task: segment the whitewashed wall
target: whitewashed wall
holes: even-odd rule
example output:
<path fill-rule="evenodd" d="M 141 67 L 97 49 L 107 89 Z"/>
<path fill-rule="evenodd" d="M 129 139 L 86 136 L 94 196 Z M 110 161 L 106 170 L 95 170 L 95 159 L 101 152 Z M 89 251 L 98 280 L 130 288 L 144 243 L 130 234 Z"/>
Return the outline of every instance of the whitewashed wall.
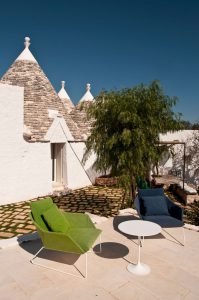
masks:
<path fill-rule="evenodd" d="M 193 154 L 193 158 L 192 160 L 188 159 L 188 157 L 193 146 L 195 138 L 195 135 L 199 136 L 199 131 L 193 130 L 182 130 L 180 131 L 172 132 L 168 132 L 168 133 L 160 136 L 160 140 L 163 141 L 175 141 L 177 140 L 181 142 L 185 142 L 186 144 L 186 154 L 185 175 L 185 179 L 186 181 L 194 184 L 197 185 L 199 184 L 199 171 L 198 160 L 199 154 L 199 150 L 198 148 L 198 153 L 191 153 Z M 173 146 L 175 154 L 173 158 L 171 155 L 167 157 L 160 162 L 159 170 L 162 175 L 168 174 L 168 172 L 175 171 L 175 170 L 179 171 L 180 176 L 182 176 L 183 161 L 184 147 L 183 145 L 175 144 L 177 145 Z"/>
<path fill-rule="evenodd" d="M 83 147 L 85 146 L 84 143 L 78 143 L 80 142 L 76 143 L 70 143 L 72 144 L 67 143 L 67 151 L 66 149 L 67 157 L 67 171 L 68 187 L 72 189 L 87 186 L 92 184 L 92 183 L 89 176 L 87 175 L 86 171 L 86 167 L 83 167 L 81 163 Z"/>
<path fill-rule="evenodd" d="M 46 195 L 52 192 L 51 179 L 51 168 L 50 147 L 49 143 L 27 143 L 23 138 L 23 88 L 14 86 L 10 86 L 6 84 L 0 84 L 0 171 L 0 204 L 6 204 L 31 199 L 38 196 Z"/>
<path fill-rule="evenodd" d="M 165 134 L 161 134 L 160 136 L 160 140 L 163 141 L 172 141 L 177 140 L 181 142 L 187 142 L 187 141 L 191 136 L 192 138 L 192 136 L 195 131 L 196 130 L 181 130 L 173 132 L 168 132 Z"/>
<path fill-rule="evenodd" d="M 56 117 L 54 120 L 45 137 L 50 140 L 51 143 L 66 143 L 66 151 L 63 152 L 64 158 L 64 177 L 66 177 L 66 186 L 71 189 L 80 188 L 87 186 L 92 184 L 92 180 L 90 180 L 90 176 L 87 175 L 87 169 L 92 165 L 93 159 L 89 160 L 84 167 L 81 162 L 83 156 L 85 145 L 86 144 L 78 142 L 68 143 L 68 140 L 74 140 L 63 118 Z"/>
<path fill-rule="evenodd" d="M 93 153 L 94 154 L 90 155 L 83 166 L 92 183 L 94 184 L 95 182 L 95 178 L 101 174 L 97 173 L 93 167 L 93 165 L 96 159 L 96 155 Z M 82 162 L 83 157 L 86 147 L 84 142 L 80 142 L 76 143 L 71 143 L 71 146 L 76 154 L 79 160 L 80 161 Z"/>

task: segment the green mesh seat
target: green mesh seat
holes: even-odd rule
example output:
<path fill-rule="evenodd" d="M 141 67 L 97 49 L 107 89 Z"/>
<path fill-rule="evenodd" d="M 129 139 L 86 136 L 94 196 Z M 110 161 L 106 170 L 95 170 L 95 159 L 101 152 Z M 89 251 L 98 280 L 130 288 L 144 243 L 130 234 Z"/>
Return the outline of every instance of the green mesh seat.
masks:
<path fill-rule="evenodd" d="M 31 213 L 30 215 L 33 222 L 36 227 L 40 237 L 43 244 L 42 248 L 38 251 L 31 261 L 33 263 L 38 254 L 45 248 L 48 249 L 78 254 L 86 254 L 86 267 L 85 278 L 87 275 L 87 253 L 92 247 L 98 237 L 101 233 L 101 230 L 96 228 L 88 215 L 81 213 L 74 213 L 64 212 L 55 205 L 50 197 L 48 197 L 31 203 Z M 100 251 L 101 249 L 101 242 L 100 244 Z M 42 266 L 44 265 L 36 264 Z M 70 273 L 62 272 L 68 274 Z"/>

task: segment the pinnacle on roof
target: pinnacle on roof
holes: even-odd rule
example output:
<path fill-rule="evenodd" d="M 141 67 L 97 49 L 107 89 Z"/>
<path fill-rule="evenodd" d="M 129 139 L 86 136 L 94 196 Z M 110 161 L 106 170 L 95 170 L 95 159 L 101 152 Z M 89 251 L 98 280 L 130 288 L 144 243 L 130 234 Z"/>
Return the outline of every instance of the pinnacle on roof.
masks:
<path fill-rule="evenodd" d="M 66 99 L 71 100 L 68 94 L 65 89 L 65 81 L 61 81 L 61 89 L 58 94 L 58 96 L 62 99 Z"/>
<path fill-rule="evenodd" d="M 58 94 L 59 97 L 62 101 L 66 109 L 68 109 L 70 111 L 72 107 L 73 109 L 74 105 L 70 98 L 65 89 L 65 81 L 61 81 L 61 89 Z"/>
<path fill-rule="evenodd" d="M 24 41 L 25 48 L 19 56 L 17 57 L 16 61 L 23 60 L 25 60 L 35 62 L 37 63 L 36 59 L 34 57 L 30 51 L 29 49 L 30 43 L 30 39 L 29 37 L 25 37 L 25 43 Z"/>
<path fill-rule="evenodd" d="M 95 99 L 94 98 L 90 91 L 91 87 L 91 86 L 88 82 L 86 85 L 86 92 L 80 100 L 79 102 L 87 101 L 91 101 Z"/>

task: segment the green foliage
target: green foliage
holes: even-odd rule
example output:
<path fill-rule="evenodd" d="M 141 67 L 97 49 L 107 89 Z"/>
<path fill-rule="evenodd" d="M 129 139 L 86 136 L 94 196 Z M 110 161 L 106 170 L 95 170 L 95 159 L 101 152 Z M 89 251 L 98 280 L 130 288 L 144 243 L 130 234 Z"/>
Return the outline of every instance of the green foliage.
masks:
<path fill-rule="evenodd" d="M 125 89 L 118 91 L 110 91 L 112 92 L 103 91 L 92 105 L 86 108 L 88 117 L 93 122 L 91 132 L 86 144 L 87 149 L 84 156 L 84 161 L 93 150 L 96 154 L 97 158 L 95 164 L 96 169 L 106 174 L 108 171 L 111 175 L 121 177 L 122 184 L 126 187 L 130 185 L 132 176 L 145 176 L 149 170 L 152 163 L 157 160 L 160 154 L 157 146 L 159 139 L 159 134 L 180 129 L 180 114 L 176 114 L 172 111 L 172 107 L 176 104 L 177 99 L 174 97 L 172 98 L 164 94 L 158 82 L 154 81 L 149 86 L 139 85 L 130 89 Z"/>

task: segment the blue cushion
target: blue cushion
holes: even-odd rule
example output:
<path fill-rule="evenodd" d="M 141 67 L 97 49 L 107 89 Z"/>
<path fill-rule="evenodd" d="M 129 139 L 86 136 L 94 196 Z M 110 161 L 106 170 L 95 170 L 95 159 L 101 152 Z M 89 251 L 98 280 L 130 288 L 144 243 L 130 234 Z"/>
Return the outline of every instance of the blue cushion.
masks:
<path fill-rule="evenodd" d="M 141 198 L 147 196 L 164 196 L 164 192 L 163 188 L 154 188 L 152 189 L 138 189 L 138 194 L 139 198 Z"/>
<path fill-rule="evenodd" d="M 142 196 L 143 206 L 145 210 L 144 216 L 162 215 L 169 215 L 167 204 L 166 200 L 164 196 L 153 196 L 145 197 L 147 196 L 143 197 Z"/>

